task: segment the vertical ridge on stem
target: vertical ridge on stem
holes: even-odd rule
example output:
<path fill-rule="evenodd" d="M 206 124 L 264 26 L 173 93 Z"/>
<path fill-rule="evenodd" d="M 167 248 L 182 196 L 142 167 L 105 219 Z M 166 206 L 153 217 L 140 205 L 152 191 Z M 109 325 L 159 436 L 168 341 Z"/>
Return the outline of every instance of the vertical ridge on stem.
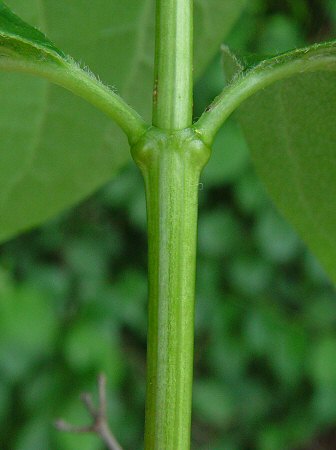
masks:
<path fill-rule="evenodd" d="M 153 102 L 153 125 L 159 128 L 172 131 L 189 127 L 192 123 L 192 103 L 193 75 L 192 71 L 193 61 L 193 0 L 156 0 L 156 37 L 155 60 L 155 76 Z"/>

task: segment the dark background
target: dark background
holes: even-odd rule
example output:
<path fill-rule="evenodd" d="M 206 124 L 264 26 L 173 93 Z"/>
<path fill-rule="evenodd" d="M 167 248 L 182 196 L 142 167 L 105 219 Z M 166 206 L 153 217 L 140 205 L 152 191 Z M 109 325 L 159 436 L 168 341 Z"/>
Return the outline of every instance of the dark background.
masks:
<path fill-rule="evenodd" d="M 237 124 L 231 118 L 217 138 L 212 159 L 202 177 L 200 189 L 199 250 L 197 293 L 193 432 L 193 450 L 336 450 L 336 294 L 322 269 L 295 233 L 278 214 L 255 175 L 244 139 Z M 37 230 L 25 234 L 0 247 L 0 449 L 5 450 L 97 450 L 103 447 L 93 436 L 73 436 L 56 433 L 51 425 L 55 417 L 62 416 L 76 423 L 89 421 L 77 397 L 81 391 L 94 391 L 97 373 L 102 370 L 108 375 L 110 423 L 125 449 L 142 449 L 145 384 L 146 320 L 146 223 L 142 179 L 133 165 L 126 168 L 110 183 L 86 201 Z M 336 29 L 336 4 L 335 0 L 311 1 L 299 0 L 285 1 L 260 0 L 251 2 L 226 42 L 241 51 L 270 54 L 334 37 Z M 224 86 L 219 54 L 196 88 L 195 115 L 199 116 L 204 108 Z"/>

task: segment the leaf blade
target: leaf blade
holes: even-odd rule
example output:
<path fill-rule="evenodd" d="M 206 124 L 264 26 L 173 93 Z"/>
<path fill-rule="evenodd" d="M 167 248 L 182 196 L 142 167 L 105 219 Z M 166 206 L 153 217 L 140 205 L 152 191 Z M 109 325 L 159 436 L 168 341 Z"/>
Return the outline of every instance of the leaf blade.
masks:
<path fill-rule="evenodd" d="M 289 86 L 282 83 L 267 89 L 267 99 L 255 98 L 253 107 L 248 100 L 239 113 L 239 118 L 248 141 L 257 171 L 266 185 L 273 200 L 287 219 L 294 225 L 303 239 L 320 260 L 332 279 L 336 282 L 336 217 L 333 206 L 336 193 L 336 150 L 335 116 L 336 100 L 336 90 L 330 91 L 329 86 L 335 85 L 336 78 L 332 73 L 322 77 L 310 74 L 292 80 Z M 279 108 L 272 120 L 264 113 L 258 115 L 257 124 L 252 125 L 255 131 L 251 131 L 251 122 L 249 118 L 253 110 L 255 115 L 261 106 Z M 270 142 L 264 135 L 261 127 L 267 127 L 275 138 Z M 293 99 L 301 94 L 303 98 L 293 104 Z M 278 123 L 276 134 L 274 127 L 274 120 Z M 301 111 L 306 111 L 304 119 Z M 278 121 L 282 118 L 280 128 Z M 271 169 L 271 165 L 277 169 Z M 309 85 L 314 87 L 308 89 Z"/>
<path fill-rule="evenodd" d="M 246 137 L 257 172 L 266 186 L 273 201 L 290 223 L 294 226 L 308 246 L 317 256 L 332 280 L 336 282 L 336 214 L 332 205 L 336 196 L 336 130 L 335 126 L 336 110 L 336 41 L 329 43 L 318 44 L 310 48 L 299 50 L 267 60 L 254 67 L 244 67 L 232 58 L 225 63 L 232 66 L 229 72 L 236 66 L 236 76 L 244 77 L 269 67 L 280 58 L 282 63 L 286 64 L 293 54 L 305 59 L 305 65 L 299 70 L 292 72 L 290 77 L 276 80 L 266 85 L 260 90 L 256 90 L 250 98 L 245 97 L 237 109 L 237 116 Z"/>

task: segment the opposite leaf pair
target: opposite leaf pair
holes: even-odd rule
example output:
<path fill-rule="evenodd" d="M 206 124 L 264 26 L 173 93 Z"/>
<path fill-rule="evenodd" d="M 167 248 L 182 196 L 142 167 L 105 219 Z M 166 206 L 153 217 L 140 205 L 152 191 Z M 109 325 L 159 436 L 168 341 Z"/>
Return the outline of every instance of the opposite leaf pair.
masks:
<path fill-rule="evenodd" d="M 336 194 L 336 133 L 335 128 L 336 82 L 336 42 L 330 42 L 290 52 L 247 67 L 224 49 L 224 66 L 232 81 L 193 127 L 198 134 L 207 144 L 211 144 L 219 127 L 236 108 L 260 176 L 266 184 L 273 199 L 322 262 L 332 278 L 336 282 L 336 214 L 333 204 Z M 1 169 L 1 201 L 0 238 L 5 239 L 23 229 L 41 222 L 86 195 L 110 177 L 115 169 L 126 160 L 125 153 L 110 152 L 111 130 L 109 122 L 93 119 L 91 148 L 75 148 L 70 143 L 67 152 L 58 153 L 58 141 L 51 136 L 52 144 L 46 153 L 36 152 L 33 140 L 26 143 L 32 147 L 28 154 L 16 155 L 16 143 L 4 140 L 0 155 Z M 33 73 L 62 86 L 84 98 L 109 115 L 126 133 L 131 144 L 136 142 L 149 126 L 144 119 L 111 90 L 61 52 L 41 33 L 23 22 L 0 2 L 0 67 L 5 70 Z M 51 104 L 53 123 L 59 137 L 63 133 L 56 121 L 61 114 L 60 105 Z M 46 87 L 32 83 L 37 103 L 39 95 L 46 96 Z M 43 111 L 47 104 L 39 105 L 40 115 L 33 126 L 39 127 L 39 120 L 44 120 Z M 82 171 L 74 174 L 72 168 L 81 169 L 81 149 L 86 153 Z M 16 131 L 24 141 L 26 130 L 22 123 Z M 35 105 L 28 102 L 22 120 Z M 95 141 L 95 137 L 103 133 L 105 141 Z M 87 110 L 88 118 L 93 114 L 91 110 Z"/>

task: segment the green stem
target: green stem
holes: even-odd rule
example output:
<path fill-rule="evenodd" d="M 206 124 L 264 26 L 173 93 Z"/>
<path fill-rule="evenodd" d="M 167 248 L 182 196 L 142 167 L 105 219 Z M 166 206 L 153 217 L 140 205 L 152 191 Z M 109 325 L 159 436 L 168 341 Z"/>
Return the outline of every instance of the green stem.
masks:
<path fill-rule="evenodd" d="M 153 125 L 166 130 L 179 130 L 190 126 L 192 122 L 192 99 L 193 77 L 192 73 L 193 37 L 193 0 L 156 0 L 156 39 L 155 62 L 155 80 L 153 104 Z"/>
<path fill-rule="evenodd" d="M 191 400 L 192 386 L 194 315 L 194 295 L 198 183 L 200 171 L 209 157 L 209 151 L 190 129 L 175 133 L 166 133 L 153 129 L 132 149 L 133 157 L 141 169 L 145 181 L 147 204 L 149 251 L 149 310 L 148 333 L 146 421 L 145 450 L 188 450 L 190 445 Z"/>

